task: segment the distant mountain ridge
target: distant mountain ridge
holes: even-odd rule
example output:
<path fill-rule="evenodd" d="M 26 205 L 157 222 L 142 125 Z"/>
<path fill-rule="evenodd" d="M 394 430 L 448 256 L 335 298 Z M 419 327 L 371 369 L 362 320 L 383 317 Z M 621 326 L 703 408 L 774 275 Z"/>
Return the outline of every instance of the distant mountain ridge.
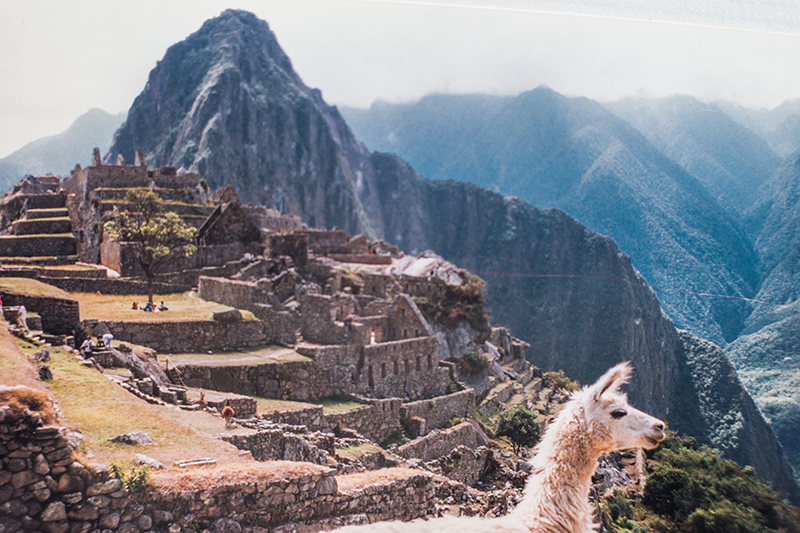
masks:
<path fill-rule="evenodd" d="M 596 102 L 583 98 L 567 98 L 543 86 L 515 97 L 434 95 L 412 104 L 375 104 L 368 110 L 342 110 L 357 136 L 372 149 L 396 153 L 428 179 L 454 179 L 471 182 L 503 194 L 514 195 L 538 207 L 558 207 L 592 229 L 613 238 L 657 292 L 664 308 L 678 325 L 721 344 L 736 338 L 750 309 L 737 299 L 697 297 L 696 293 L 711 293 L 752 298 L 758 284 L 757 255 L 743 230 L 694 177 L 651 144 L 640 132 Z"/>
<path fill-rule="evenodd" d="M 134 147 L 143 146 L 149 164 L 181 166 L 204 174 L 212 186 L 233 185 L 241 198 L 301 216 L 307 223 L 385 239 L 409 252 L 431 249 L 469 270 L 519 275 L 490 278 L 487 297 L 497 318 L 515 328 L 515 334 L 534 341 L 531 360 L 547 369 L 565 368 L 572 377 L 588 383 L 615 362 L 632 359 L 637 369 L 630 395 L 635 404 L 667 419 L 678 429 L 709 443 L 718 441 L 729 446 L 725 453 L 757 468 L 758 473 L 791 496 L 796 490 L 776 439 L 732 372 L 693 371 L 692 362 L 711 361 L 722 367 L 728 362 L 690 336 L 683 338 L 661 311 L 656 298 L 611 239 L 592 233 L 559 210 L 538 210 L 525 203 L 472 185 L 453 181 L 433 182 L 421 178 L 407 163 L 390 154 L 372 153 L 355 138 L 336 108 L 326 105 L 319 92 L 303 86 L 266 23 L 245 12 L 228 10 L 170 49 L 154 69 L 105 158 L 113 163 L 118 153 L 130 158 Z M 709 386 L 720 403 L 700 401 L 709 397 Z M 528 277 L 539 273 L 564 275 L 558 278 Z M 609 279 L 609 283 L 585 282 L 589 279 Z M 730 416 L 742 422 L 728 428 Z"/>
<path fill-rule="evenodd" d="M 50 173 L 61 175 L 68 173 L 78 163 L 85 165 L 90 164 L 93 147 L 100 147 L 104 150 L 110 146 L 113 134 L 126 117 L 124 113 L 113 115 L 95 108 L 78 117 L 69 128 L 60 134 L 35 140 L 0 160 L 0 190 L 6 190 L 27 174 L 43 175 Z"/>
<path fill-rule="evenodd" d="M 634 126 L 660 150 L 700 180 L 717 201 L 737 218 L 750 208 L 760 186 L 766 182 L 782 163 L 782 158 L 772 151 L 768 144 L 754 132 L 736 122 L 716 105 L 701 102 L 691 97 L 677 95 L 659 99 L 630 98 L 605 105 L 613 112 Z"/>

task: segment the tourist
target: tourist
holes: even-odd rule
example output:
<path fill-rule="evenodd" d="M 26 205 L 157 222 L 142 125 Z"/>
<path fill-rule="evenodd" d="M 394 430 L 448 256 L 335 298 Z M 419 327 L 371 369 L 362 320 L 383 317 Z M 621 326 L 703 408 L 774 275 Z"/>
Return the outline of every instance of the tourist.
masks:
<path fill-rule="evenodd" d="M 27 325 L 27 311 L 24 305 L 19 306 L 19 312 L 17 320 L 17 324 L 18 328 L 22 329 L 25 334 L 29 332 Z"/>
<path fill-rule="evenodd" d="M 168 309 L 169 308 L 165 305 L 164 301 L 161 301 L 160 306 L 157 308 L 161 311 L 167 311 Z"/>
<path fill-rule="evenodd" d="M 113 341 L 113 336 L 110 332 L 103 335 L 102 336 L 102 341 L 104 346 L 109 347 L 110 347 L 111 343 L 112 339 Z"/>
<path fill-rule="evenodd" d="M 87 357 L 91 356 L 92 352 L 93 344 L 90 337 L 87 337 L 81 345 L 80 348 L 80 352 L 82 356 Z"/>
<path fill-rule="evenodd" d="M 5 320 L 4 314 L 2 306 L 3 306 L 2 300 L 2 296 L 0 293 L 0 318 L 1 320 Z"/>
<path fill-rule="evenodd" d="M 144 306 L 143 311 L 148 312 L 152 312 L 153 310 L 153 305 L 149 302 Z"/>
<path fill-rule="evenodd" d="M 132 304 L 131 309 L 134 310 L 138 310 L 139 308 L 137 300 L 136 302 L 135 300 Z"/>

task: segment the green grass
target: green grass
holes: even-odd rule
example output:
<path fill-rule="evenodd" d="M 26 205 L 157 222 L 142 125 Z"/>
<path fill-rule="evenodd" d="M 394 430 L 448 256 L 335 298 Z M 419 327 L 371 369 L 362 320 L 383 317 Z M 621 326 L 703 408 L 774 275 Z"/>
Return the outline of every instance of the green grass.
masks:
<path fill-rule="evenodd" d="M 40 297 L 49 297 L 68 300 L 74 300 L 74 298 L 67 292 L 47 284 L 28 278 L 18 278 L 0 278 L 0 290 L 5 294 L 24 295 Z"/>
<path fill-rule="evenodd" d="M 334 398 L 326 398 L 315 401 L 314 403 L 322 405 L 325 413 L 338 413 L 350 411 L 363 407 L 365 405 L 348 399 L 332 397 Z"/>
<path fill-rule="evenodd" d="M 167 312 L 151 313 L 131 309 L 132 302 L 137 301 L 141 308 L 147 301 L 147 295 L 108 295 L 93 293 L 76 293 L 72 294 L 80 302 L 81 320 L 90 319 L 96 319 L 110 321 L 163 322 L 200 321 L 211 320 L 214 311 L 228 310 L 232 307 L 200 299 L 194 291 L 165 295 L 155 295 L 153 300 L 157 303 L 163 300 L 169 309 Z M 255 321 L 255 317 L 251 312 L 242 310 L 243 319 L 247 321 Z"/>
<path fill-rule="evenodd" d="M 262 397 L 254 397 L 257 403 L 257 413 L 269 413 L 277 411 L 287 411 L 305 409 L 315 406 L 311 403 L 300 402 L 294 401 L 277 399 Z"/>
<path fill-rule="evenodd" d="M 209 438 L 183 422 L 182 412 L 172 408 L 163 408 L 151 405 L 129 393 L 94 369 L 85 367 L 71 354 L 60 348 L 48 348 L 51 358 L 49 365 L 54 377 L 48 386 L 69 423 L 79 429 L 85 438 L 86 448 L 94 454 L 96 461 L 107 462 L 116 459 L 130 465 L 135 453 L 144 453 L 169 464 L 178 459 L 206 456 L 235 459 L 238 454 L 218 440 Z M 146 446 L 133 446 L 109 442 L 108 438 L 134 431 L 145 431 L 157 444 Z M 28 354 L 39 349 L 20 343 L 21 350 Z M 220 419 L 219 426 L 225 425 Z"/>

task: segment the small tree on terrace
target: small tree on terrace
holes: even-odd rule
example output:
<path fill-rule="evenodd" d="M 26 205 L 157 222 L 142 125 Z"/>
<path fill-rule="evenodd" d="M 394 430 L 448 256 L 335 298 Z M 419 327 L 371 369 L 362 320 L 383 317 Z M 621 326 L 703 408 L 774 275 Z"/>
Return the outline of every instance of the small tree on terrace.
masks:
<path fill-rule="evenodd" d="M 114 206 L 114 218 L 104 224 L 104 231 L 111 239 L 132 244 L 134 257 L 144 272 L 147 282 L 149 303 L 153 304 L 153 284 L 156 277 L 165 266 L 175 258 L 192 256 L 197 248 L 194 243 L 197 230 L 183 222 L 175 212 L 164 212 L 164 203 L 158 195 L 148 189 L 131 189 L 126 195 L 125 199 L 127 206 L 123 211 Z"/>
<path fill-rule="evenodd" d="M 519 454 L 523 447 L 531 447 L 537 444 L 541 435 L 541 427 L 537 419 L 536 415 L 524 406 L 521 405 L 512 410 L 503 412 L 499 418 L 496 434 L 498 436 L 506 436 L 511 442 L 515 453 Z"/>

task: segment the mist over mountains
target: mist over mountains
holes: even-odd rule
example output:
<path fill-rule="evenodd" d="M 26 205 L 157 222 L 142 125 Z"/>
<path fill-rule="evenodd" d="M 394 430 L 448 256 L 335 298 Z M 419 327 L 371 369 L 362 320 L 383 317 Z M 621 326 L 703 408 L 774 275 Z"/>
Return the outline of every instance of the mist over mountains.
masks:
<path fill-rule="evenodd" d="M 696 177 L 663 153 L 632 126 L 596 102 L 583 98 L 568 98 L 544 87 L 514 97 L 462 96 L 435 95 L 407 105 L 374 104 L 370 110 L 343 110 L 356 135 L 372 149 L 396 153 L 428 179 L 454 179 L 471 182 L 504 194 L 517 196 L 535 206 L 560 208 L 591 229 L 614 239 L 657 293 L 665 309 L 677 325 L 720 344 L 735 339 L 750 309 L 740 299 L 698 297 L 695 293 L 712 293 L 753 298 L 758 282 L 757 257 L 738 220 L 730 216 Z M 777 166 L 778 158 L 773 154 L 763 164 Z M 761 171 L 761 182 L 772 172 L 769 168 Z"/>
<path fill-rule="evenodd" d="M 0 160 L 0 190 L 7 190 L 27 174 L 43 175 L 50 173 L 57 175 L 67 174 L 78 163 L 85 166 L 91 163 L 92 148 L 98 147 L 105 151 L 110 145 L 113 133 L 122 123 L 125 118 L 125 114 L 112 115 L 99 109 L 91 109 L 76 119 L 68 129 L 60 134 L 47 137 L 29 143 L 20 149 Z"/>

